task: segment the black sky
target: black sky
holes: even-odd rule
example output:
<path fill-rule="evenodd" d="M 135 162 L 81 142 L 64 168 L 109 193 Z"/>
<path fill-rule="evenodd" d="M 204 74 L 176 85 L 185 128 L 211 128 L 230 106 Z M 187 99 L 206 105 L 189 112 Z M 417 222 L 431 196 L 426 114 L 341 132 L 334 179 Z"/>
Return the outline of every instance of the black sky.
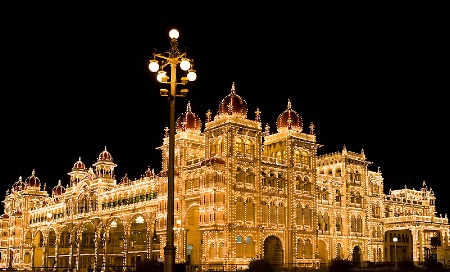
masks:
<path fill-rule="evenodd" d="M 119 179 L 126 174 L 132 178 L 139 178 L 149 166 L 159 171 L 161 164 L 161 154 L 156 148 L 162 144 L 164 129 L 168 124 L 168 102 L 159 95 L 159 85 L 147 66 L 154 49 L 159 53 L 169 50 L 169 29 L 176 28 L 180 31 L 179 46 L 193 60 L 199 78 L 188 86 L 189 92 L 186 98 L 177 99 L 177 116 L 186 109 L 186 102 L 191 101 L 192 111 L 204 121 L 208 109 L 215 113 L 221 100 L 229 93 L 232 83 L 236 83 L 236 92 L 248 103 L 248 118 L 254 119 L 256 108 L 260 110 L 263 124 L 269 123 L 272 132 L 276 132 L 276 117 L 286 109 L 288 100 L 303 119 L 306 128 L 314 122 L 318 142 L 323 145 L 318 154 L 341 151 L 344 145 L 349 150 L 359 153 L 363 149 L 374 171 L 379 167 L 384 177 L 385 191 L 405 187 L 419 189 L 424 181 L 436 192 L 438 213 L 449 213 L 450 201 L 446 189 L 446 155 L 450 152 L 445 130 L 448 117 L 445 95 L 449 89 L 448 18 L 440 16 L 439 7 L 392 10 L 388 8 L 347 10 L 344 6 L 337 9 L 291 10 L 287 7 L 282 11 L 266 8 L 265 12 L 213 14 L 206 12 L 168 14 L 147 8 L 117 6 L 102 9 L 58 8 L 51 11 L 43 7 L 5 8 L 1 23 L 2 35 L 1 109 L 2 123 L 0 190 L 4 192 L 21 176 L 25 180 L 35 168 L 37 177 L 51 189 L 61 179 L 63 186 L 68 183 L 68 173 L 79 157 L 89 167 L 106 146 L 117 164 L 116 175 Z"/>

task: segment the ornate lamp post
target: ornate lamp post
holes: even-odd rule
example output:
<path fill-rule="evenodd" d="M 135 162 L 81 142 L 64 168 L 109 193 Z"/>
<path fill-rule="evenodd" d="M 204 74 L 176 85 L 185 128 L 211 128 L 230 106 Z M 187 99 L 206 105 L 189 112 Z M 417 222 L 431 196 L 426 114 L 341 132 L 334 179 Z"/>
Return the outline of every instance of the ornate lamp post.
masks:
<path fill-rule="evenodd" d="M 167 241 L 164 250 L 165 259 L 164 260 L 164 272 L 173 272 L 175 264 L 174 228 L 174 165 L 175 125 L 175 97 L 184 97 L 188 93 L 188 89 L 177 90 L 177 85 L 184 85 L 191 81 L 195 81 L 196 77 L 195 70 L 191 69 L 193 60 L 186 58 L 186 52 L 180 52 L 178 48 L 177 38 L 179 37 L 179 33 L 176 29 L 172 29 L 168 34 L 171 39 L 169 51 L 161 54 L 154 52 L 153 55 L 154 59 L 150 60 L 149 69 L 153 72 L 158 72 L 157 79 L 161 84 L 170 84 L 170 91 L 166 89 L 160 89 L 160 96 L 167 96 L 170 106 L 169 137 L 169 153 L 168 176 L 167 225 Z M 187 76 L 181 78 L 181 82 L 177 82 L 176 74 L 178 63 L 183 71 L 188 71 Z M 170 77 L 166 75 L 166 71 L 162 70 L 167 66 L 170 66 Z M 157 59 L 160 59 L 161 65 L 159 63 Z"/>
<path fill-rule="evenodd" d="M 393 237 L 394 247 L 394 251 L 395 265 L 395 269 L 397 269 L 397 256 L 396 243 L 398 242 L 398 238 L 397 237 Z"/>

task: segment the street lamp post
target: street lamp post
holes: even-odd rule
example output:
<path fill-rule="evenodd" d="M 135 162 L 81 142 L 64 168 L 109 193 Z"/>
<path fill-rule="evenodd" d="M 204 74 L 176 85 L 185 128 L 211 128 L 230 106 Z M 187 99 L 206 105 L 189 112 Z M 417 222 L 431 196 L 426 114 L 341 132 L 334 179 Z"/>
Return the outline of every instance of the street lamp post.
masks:
<path fill-rule="evenodd" d="M 186 52 L 179 52 L 177 40 L 179 33 L 176 29 L 172 29 L 169 33 L 171 47 L 169 51 L 161 54 L 154 52 L 153 55 L 154 59 L 150 60 L 149 69 L 153 72 L 158 72 L 157 76 L 157 80 L 164 84 L 170 84 L 170 92 L 166 89 L 160 89 L 160 95 L 167 97 L 170 105 L 169 134 L 169 153 L 168 176 L 168 189 L 167 212 L 167 241 L 164 250 L 164 272 L 173 272 L 175 264 L 174 228 L 174 164 L 175 126 L 175 97 L 183 97 L 187 95 L 188 89 L 182 89 L 177 92 L 177 85 L 184 85 L 196 79 L 196 74 L 192 67 L 193 60 L 186 58 Z M 177 82 L 176 74 L 178 63 L 181 69 L 188 72 L 187 76 L 181 78 L 181 82 Z M 167 66 L 170 66 L 170 77 L 166 75 L 166 71 L 162 70 Z M 161 66 L 157 59 L 157 58 L 161 60 Z"/>
<path fill-rule="evenodd" d="M 397 256 L 396 243 L 398 242 L 398 238 L 397 237 L 393 237 L 394 247 L 394 253 L 395 265 L 395 269 L 397 269 Z"/>

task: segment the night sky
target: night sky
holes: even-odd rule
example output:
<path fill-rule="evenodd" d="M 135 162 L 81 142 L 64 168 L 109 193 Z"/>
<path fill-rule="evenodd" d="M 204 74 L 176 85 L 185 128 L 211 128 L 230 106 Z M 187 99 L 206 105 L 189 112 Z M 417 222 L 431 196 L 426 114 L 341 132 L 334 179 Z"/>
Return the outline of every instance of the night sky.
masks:
<path fill-rule="evenodd" d="M 186 97 L 177 99 L 177 117 L 186 110 L 186 105 L 190 100 L 192 111 L 202 119 L 203 129 L 208 109 L 215 115 L 222 98 L 229 94 L 234 81 L 237 93 L 247 102 L 249 119 L 254 119 L 256 109 L 260 109 L 263 126 L 268 123 L 272 133 L 276 133 L 276 119 L 287 107 L 288 100 L 303 119 L 305 131 L 309 132 L 309 123 L 314 122 L 320 154 L 342 151 L 344 144 L 348 150 L 360 153 L 362 149 L 371 164 L 369 169 L 375 171 L 379 168 L 383 174 L 386 194 L 389 189 L 411 188 L 420 189 L 424 180 L 435 192 L 438 215 L 450 212 L 446 158 L 449 148 L 446 130 L 448 116 L 445 95 L 449 88 L 448 22 L 435 12 L 441 8 L 427 9 L 419 6 L 412 10 L 372 9 L 362 8 L 358 11 L 323 9 L 293 11 L 286 7 L 282 12 L 268 8 L 263 12 L 226 12 L 222 14 L 182 12 L 170 14 L 152 8 L 118 6 L 98 8 L 71 7 L 48 9 L 44 7 L 5 8 L 1 23 L 2 35 L 1 64 L 1 151 L 0 192 L 6 192 L 21 175 L 24 181 L 34 170 L 49 192 L 60 180 L 65 187 L 69 180 L 68 173 L 79 157 L 89 168 L 106 147 L 118 166 L 115 172 L 118 180 L 126 174 L 132 179 L 139 178 L 149 166 L 159 172 L 161 165 L 161 152 L 155 149 L 162 144 L 165 127 L 169 125 L 169 103 L 158 94 L 161 87 L 147 67 L 155 47 L 157 53 L 167 52 L 170 45 L 169 30 L 176 27 L 179 31 L 179 49 L 193 59 L 198 80 L 186 86 L 190 90 Z"/>

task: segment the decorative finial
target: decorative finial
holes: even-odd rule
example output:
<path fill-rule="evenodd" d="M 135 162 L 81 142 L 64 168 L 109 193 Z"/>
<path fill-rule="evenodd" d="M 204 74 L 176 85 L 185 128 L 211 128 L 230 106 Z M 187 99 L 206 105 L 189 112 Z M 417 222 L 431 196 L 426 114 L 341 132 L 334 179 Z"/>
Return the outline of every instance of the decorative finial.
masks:
<path fill-rule="evenodd" d="M 208 111 L 206 113 L 207 118 L 207 122 L 210 122 L 211 120 L 211 112 L 209 108 Z"/>
<path fill-rule="evenodd" d="M 315 130 L 314 132 L 315 128 L 315 125 L 313 123 L 312 121 L 309 127 L 310 129 L 310 134 L 313 135 L 315 135 Z"/>
<path fill-rule="evenodd" d="M 268 123 L 266 123 L 265 129 L 264 134 L 265 132 L 265 136 L 268 136 L 270 132 L 270 127 Z"/>
<path fill-rule="evenodd" d="M 169 137 L 169 129 L 166 125 L 165 130 L 164 138 L 165 137 Z"/>
<path fill-rule="evenodd" d="M 255 114 L 255 120 L 259 122 L 260 122 L 260 112 L 259 108 L 257 108 Z"/>
<path fill-rule="evenodd" d="M 191 108 L 190 101 L 188 101 L 187 106 L 187 112 L 191 112 Z"/>
<path fill-rule="evenodd" d="M 231 94 L 233 94 L 234 96 L 235 92 L 235 82 L 232 83 Z"/>

